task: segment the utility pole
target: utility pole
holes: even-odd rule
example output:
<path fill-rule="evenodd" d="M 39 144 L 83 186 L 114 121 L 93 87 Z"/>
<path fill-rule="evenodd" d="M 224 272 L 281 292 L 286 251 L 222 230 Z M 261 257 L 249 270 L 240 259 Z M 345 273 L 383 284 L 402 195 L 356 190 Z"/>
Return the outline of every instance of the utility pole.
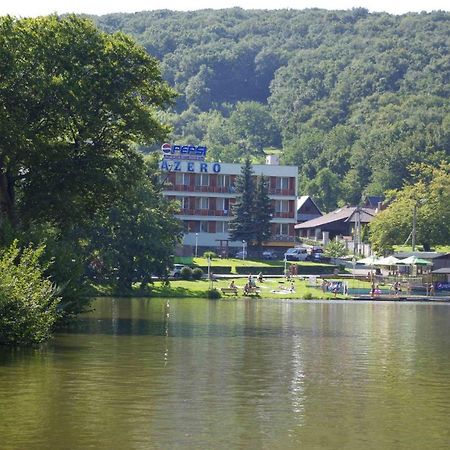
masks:
<path fill-rule="evenodd" d="M 361 211 L 359 206 L 357 206 L 354 213 L 355 215 L 355 223 L 354 228 L 355 226 L 354 245 L 354 255 L 358 255 L 362 252 L 360 251 L 361 239 Z"/>
<path fill-rule="evenodd" d="M 416 232 L 417 212 L 417 204 L 415 203 L 413 207 L 413 220 L 411 238 L 412 245 L 412 249 L 413 253 L 415 251 L 416 241 Z"/>

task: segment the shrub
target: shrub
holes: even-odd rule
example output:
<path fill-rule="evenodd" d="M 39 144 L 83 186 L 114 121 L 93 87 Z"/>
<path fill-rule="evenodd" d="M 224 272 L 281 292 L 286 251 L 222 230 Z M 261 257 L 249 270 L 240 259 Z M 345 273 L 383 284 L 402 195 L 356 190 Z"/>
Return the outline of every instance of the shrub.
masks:
<path fill-rule="evenodd" d="M 208 258 L 212 259 L 217 258 L 217 254 L 215 252 L 211 251 L 206 251 L 205 253 L 204 251 L 203 257 L 207 259 Z"/>
<path fill-rule="evenodd" d="M 312 293 L 310 292 L 306 292 L 303 297 L 306 300 L 311 300 L 313 297 Z"/>
<path fill-rule="evenodd" d="M 198 280 L 202 278 L 203 274 L 203 270 L 201 268 L 197 267 L 192 270 L 192 277 L 194 280 Z"/>
<path fill-rule="evenodd" d="M 187 280 L 191 279 L 193 275 L 193 270 L 189 267 L 183 267 L 180 272 L 181 276 L 182 279 Z"/>
<path fill-rule="evenodd" d="M 232 269 L 231 266 L 212 266 L 211 268 L 211 272 L 212 272 L 215 274 L 230 274 Z M 208 267 L 206 266 L 199 266 L 199 268 L 203 270 L 203 273 L 207 273 L 208 271 Z"/>
<path fill-rule="evenodd" d="M 57 309 L 60 299 L 57 295 L 57 290 L 51 281 L 44 276 L 44 271 L 49 267 L 40 263 L 45 247 L 41 246 L 35 249 L 28 247 L 20 250 L 16 240 L 11 246 L 3 251 L 0 257 L 0 344 L 31 345 L 42 342 L 51 336 L 52 329 L 58 317 Z"/>
<path fill-rule="evenodd" d="M 215 288 L 211 289 L 210 288 L 207 292 L 207 297 L 210 299 L 217 299 L 221 298 L 221 294 L 220 291 Z"/>
<path fill-rule="evenodd" d="M 256 275 L 260 273 L 260 272 L 264 275 L 284 275 L 284 267 L 280 266 L 236 266 L 236 273 L 241 274 L 252 274 Z"/>
<path fill-rule="evenodd" d="M 325 249 L 325 254 L 331 257 L 340 257 L 344 256 L 348 254 L 348 251 L 344 243 L 340 241 L 334 240 L 329 242 Z"/>

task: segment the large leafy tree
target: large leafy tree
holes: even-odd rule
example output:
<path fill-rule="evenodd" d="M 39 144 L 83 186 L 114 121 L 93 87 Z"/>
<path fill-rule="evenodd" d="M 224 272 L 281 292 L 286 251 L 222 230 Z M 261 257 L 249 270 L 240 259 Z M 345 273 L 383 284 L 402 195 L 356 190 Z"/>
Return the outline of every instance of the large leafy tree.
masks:
<path fill-rule="evenodd" d="M 242 149 L 245 149 L 247 154 L 251 154 L 259 156 L 264 155 L 263 151 L 265 147 L 279 145 L 280 141 L 279 130 L 273 119 L 267 106 L 261 104 L 256 102 L 239 102 L 231 114 L 227 123 L 230 136 L 234 142 L 238 142 Z"/>
<path fill-rule="evenodd" d="M 338 175 L 334 173 L 328 168 L 323 168 L 318 172 L 316 177 L 307 185 L 307 191 L 309 195 L 313 197 L 320 209 L 326 211 L 330 211 L 335 208 L 336 208 L 341 189 L 341 182 Z"/>
<path fill-rule="evenodd" d="M 377 215 L 370 225 L 371 242 L 375 250 L 381 253 L 391 249 L 394 244 L 403 244 L 411 234 L 414 214 L 416 221 L 416 242 L 426 249 L 433 245 L 447 244 L 450 240 L 450 212 L 448 206 L 450 202 L 450 164 L 442 162 L 440 166 L 434 167 L 422 164 L 414 165 L 411 170 L 414 183 L 407 184 L 401 189 L 389 192 L 390 203 L 388 207 Z"/>
<path fill-rule="evenodd" d="M 130 291 L 133 282 L 140 282 L 144 285 L 151 281 L 152 275 L 166 275 L 167 269 L 172 262 L 174 246 L 181 241 L 182 227 L 179 221 L 174 220 L 174 215 L 178 211 L 176 205 L 167 201 L 163 196 L 154 177 L 157 165 L 156 160 L 148 160 L 145 170 L 138 182 L 130 186 L 123 198 L 113 204 L 108 210 L 100 212 L 96 217 L 98 224 L 93 230 L 93 235 L 91 241 L 91 252 L 96 258 L 91 260 L 93 271 L 101 275 L 106 273 L 114 276 L 113 283 L 120 292 Z"/>
<path fill-rule="evenodd" d="M 169 102 L 174 94 L 162 80 L 156 60 L 150 56 L 130 38 L 121 33 L 107 34 L 99 31 L 91 21 L 73 16 L 62 18 L 52 16 L 30 19 L 0 18 L 0 214 L 3 221 L 25 225 L 33 220 L 51 221 L 64 229 L 87 220 L 98 210 L 120 196 L 142 167 L 141 157 L 129 146 L 133 142 L 147 142 L 163 137 L 168 130 L 157 121 L 155 112 Z"/>

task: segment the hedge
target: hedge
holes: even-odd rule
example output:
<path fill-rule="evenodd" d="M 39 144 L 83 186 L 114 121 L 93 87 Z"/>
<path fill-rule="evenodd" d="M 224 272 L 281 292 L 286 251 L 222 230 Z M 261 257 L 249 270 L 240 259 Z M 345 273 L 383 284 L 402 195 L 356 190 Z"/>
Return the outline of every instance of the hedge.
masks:
<path fill-rule="evenodd" d="M 236 266 L 236 273 L 241 274 L 251 274 L 256 275 L 260 273 L 264 275 L 284 275 L 284 266 Z M 332 274 L 337 267 L 338 266 L 330 265 L 326 266 L 322 265 L 310 265 L 304 266 L 299 264 L 297 274 L 300 275 L 311 275 Z M 286 269 L 289 270 L 289 264 Z"/>
<path fill-rule="evenodd" d="M 260 273 L 264 275 L 284 275 L 284 266 L 236 266 L 236 274 L 251 274 L 256 275 Z"/>
<path fill-rule="evenodd" d="M 230 274 L 231 272 L 232 267 L 230 266 L 211 266 L 211 272 L 215 274 Z M 206 266 L 194 266 L 200 268 L 206 275 L 208 272 L 208 267 Z"/>

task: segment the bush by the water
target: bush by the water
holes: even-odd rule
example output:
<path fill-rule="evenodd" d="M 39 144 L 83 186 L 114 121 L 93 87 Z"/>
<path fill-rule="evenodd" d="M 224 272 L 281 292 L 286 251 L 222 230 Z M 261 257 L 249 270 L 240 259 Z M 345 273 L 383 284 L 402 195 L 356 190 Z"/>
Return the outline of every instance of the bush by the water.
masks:
<path fill-rule="evenodd" d="M 182 268 L 180 274 L 182 279 L 186 280 L 190 280 L 192 278 L 193 274 L 193 270 L 189 267 L 188 268 L 187 266 Z"/>
<path fill-rule="evenodd" d="M 221 294 L 220 291 L 215 288 L 213 289 L 209 289 L 207 292 L 207 297 L 210 299 L 217 299 L 221 298 Z"/>
<path fill-rule="evenodd" d="M 53 283 L 45 277 L 44 272 L 48 267 L 42 264 L 41 260 L 44 250 L 44 245 L 34 249 L 30 246 L 20 250 L 16 241 L 10 247 L 2 251 L 0 255 L 0 344 L 25 345 L 37 344 L 51 337 L 52 328 L 58 317 L 57 307 L 60 299 L 57 295 L 57 290 Z"/>
<path fill-rule="evenodd" d="M 192 278 L 195 280 L 200 280 L 202 278 L 203 274 L 204 273 L 202 269 L 197 267 L 192 270 Z"/>

